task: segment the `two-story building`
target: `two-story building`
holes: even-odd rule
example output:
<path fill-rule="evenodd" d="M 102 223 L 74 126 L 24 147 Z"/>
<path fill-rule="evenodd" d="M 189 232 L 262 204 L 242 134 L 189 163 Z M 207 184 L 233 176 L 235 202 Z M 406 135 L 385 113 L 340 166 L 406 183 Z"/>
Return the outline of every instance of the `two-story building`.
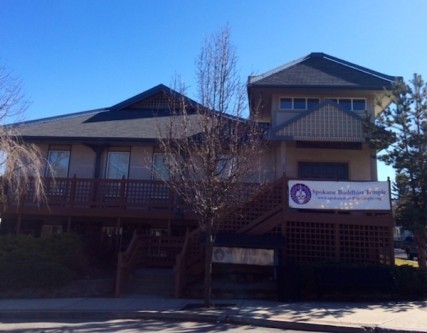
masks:
<path fill-rule="evenodd" d="M 221 230 L 225 234 L 251 235 L 247 244 L 233 244 L 237 247 L 253 247 L 255 236 L 280 235 L 285 241 L 274 245 L 276 262 L 330 261 L 368 263 L 393 263 L 393 223 L 390 210 L 389 185 L 377 181 L 376 151 L 371 146 L 364 128 L 364 116 L 379 113 L 376 100 L 384 97 L 384 89 L 390 88 L 395 78 L 322 53 L 312 53 L 307 56 L 260 75 L 248 77 L 249 105 L 253 111 L 256 105 L 258 121 L 268 127 L 269 150 L 263 153 L 257 166 L 258 180 L 271 183 L 262 194 L 251 199 L 242 211 L 226 219 Z M 30 189 L 18 202 L 11 197 L 2 215 L 1 232 L 31 233 L 38 236 L 54 232 L 77 232 L 85 234 L 114 252 L 128 245 L 132 234 L 137 230 L 144 265 L 176 266 L 179 273 L 178 289 L 185 285 L 186 257 L 198 255 L 194 248 L 198 246 L 197 217 L 189 211 L 176 209 L 177 200 L 164 183 L 154 176 L 163 173 L 163 156 L 157 145 L 158 128 L 167 124 L 171 114 L 168 100 L 177 94 L 164 85 L 160 85 L 111 107 L 25 122 L 17 124 L 23 139 L 37 144 L 52 167 L 45 174 L 47 202 L 41 205 L 33 203 Z M 224 237 L 229 241 L 218 245 L 231 247 L 230 238 Z M 264 241 L 256 247 L 268 247 Z M 188 98 L 191 105 L 198 104 Z"/>

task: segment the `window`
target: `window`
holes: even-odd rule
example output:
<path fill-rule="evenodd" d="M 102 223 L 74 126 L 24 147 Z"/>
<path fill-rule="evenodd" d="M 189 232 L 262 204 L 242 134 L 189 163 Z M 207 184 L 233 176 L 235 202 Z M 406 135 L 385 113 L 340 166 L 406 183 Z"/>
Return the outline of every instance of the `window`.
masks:
<path fill-rule="evenodd" d="M 340 98 L 327 98 L 326 101 L 331 101 L 337 104 L 343 109 L 347 111 L 365 111 L 366 109 L 366 100 L 364 99 L 341 98 Z"/>
<path fill-rule="evenodd" d="M 319 103 L 319 98 L 280 98 L 280 109 L 283 110 L 308 110 L 318 105 Z"/>
<path fill-rule="evenodd" d="M 340 163 L 318 162 L 298 162 L 298 177 L 305 179 L 333 180 L 349 180 L 349 172 L 348 163 Z"/>
<path fill-rule="evenodd" d="M 226 155 L 225 154 L 220 156 L 217 162 L 215 173 L 216 176 L 222 179 L 227 179 L 225 178 L 232 176 L 235 172 L 237 160 L 236 162 L 236 156 Z"/>
<path fill-rule="evenodd" d="M 364 99 L 353 99 L 353 110 L 356 111 L 365 111 L 366 109 L 366 100 Z"/>
<path fill-rule="evenodd" d="M 155 180 L 165 180 L 169 179 L 169 173 L 167 167 L 166 169 L 165 160 L 165 154 L 161 153 L 154 153 L 153 156 L 152 177 Z"/>
<path fill-rule="evenodd" d="M 293 99 L 291 98 L 280 98 L 280 109 L 285 110 L 289 110 L 293 109 Z"/>
<path fill-rule="evenodd" d="M 315 107 L 319 104 L 319 99 L 317 98 L 308 98 L 307 101 L 307 109 L 309 110 Z"/>
<path fill-rule="evenodd" d="M 61 150 L 51 149 L 48 153 L 48 162 L 50 167 L 46 168 L 46 176 L 58 178 L 64 178 L 68 177 L 69 164 L 70 158 L 70 150 Z"/>
<path fill-rule="evenodd" d="M 351 111 L 352 109 L 352 103 L 351 99 L 339 99 L 338 103 L 343 109 L 347 111 Z"/>
<path fill-rule="evenodd" d="M 106 171 L 106 179 L 117 179 L 128 178 L 129 168 L 129 160 L 130 152 L 108 152 L 107 166 Z"/>
<path fill-rule="evenodd" d="M 294 102 L 294 104 L 293 108 L 297 110 L 305 110 L 306 108 L 306 99 L 304 98 L 295 98 L 293 102 Z"/>

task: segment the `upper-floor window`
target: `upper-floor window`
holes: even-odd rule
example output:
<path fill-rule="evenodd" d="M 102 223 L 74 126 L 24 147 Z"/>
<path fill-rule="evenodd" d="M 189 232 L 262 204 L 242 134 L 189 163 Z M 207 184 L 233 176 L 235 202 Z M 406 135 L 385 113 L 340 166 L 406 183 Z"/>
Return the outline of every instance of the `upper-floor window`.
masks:
<path fill-rule="evenodd" d="M 284 97 L 280 99 L 280 110 L 309 110 L 317 106 L 320 102 L 320 98 L 302 98 Z M 366 111 L 366 99 L 360 98 L 326 98 L 325 101 L 331 101 L 341 106 L 344 110 L 349 111 Z"/>
<path fill-rule="evenodd" d="M 319 162 L 298 162 L 298 178 L 309 179 L 332 180 L 349 180 L 349 167 L 348 163 Z"/>
<path fill-rule="evenodd" d="M 70 148 L 65 147 L 61 147 L 55 148 L 53 147 L 49 149 L 48 155 L 48 159 L 49 167 L 46 168 L 46 176 L 51 176 L 59 178 L 64 178 L 68 177 L 69 164 L 70 158 Z"/>
<path fill-rule="evenodd" d="M 130 153 L 125 151 L 116 152 L 110 151 L 107 158 L 106 179 L 117 179 L 128 178 L 129 168 L 129 161 Z"/>
<path fill-rule="evenodd" d="M 280 109 L 283 110 L 308 110 L 318 105 L 321 99 L 317 98 L 293 98 L 287 97 L 285 98 L 280 98 Z"/>
<path fill-rule="evenodd" d="M 165 161 L 166 155 L 163 153 L 155 153 L 153 154 L 152 167 L 152 178 L 155 180 L 165 180 L 169 179 L 169 172 L 166 165 L 165 166 Z"/>
<path fill-rule="evenodd" d="M 332 102 L 336 103 L 345 110 L 348 111 L 365 111 L 366 109 L 366 99 L 356 98 L 327 98 L 326 100 L 332 101 Z"/>

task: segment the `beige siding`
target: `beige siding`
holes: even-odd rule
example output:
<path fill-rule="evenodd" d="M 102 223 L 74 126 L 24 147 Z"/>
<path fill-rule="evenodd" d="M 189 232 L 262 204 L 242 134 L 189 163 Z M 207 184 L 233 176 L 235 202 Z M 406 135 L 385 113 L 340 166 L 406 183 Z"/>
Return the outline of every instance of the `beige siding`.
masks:
<path fill-rule="evenodd" d="M 134 146 L 131 150 L 129 177 L 131 179 L 151 179 L 152 158 L 153 152 L 153 148 L 149 146 Z"/>
<path fill-rule="evenodd" d="M 297 178 L 298 174 L 298 162 L 324 162 L 349 163 L 349 174 L 350 180 L 357 181 L 365 181 L 376 180 L 376 176 L 373 172 L 375 161 L 371 156 L 371 152 L 365 143 L 362 150 L 321 149 L 306 149 L 296 148 L 294 143 L 292 142 L 287 143 L 283 142 L 278 155 L 282 158 L 277 161 L 278 170 L 278 174 L 285 172 L 287 176 Z M 279 171 L 283 166 L 283 172 Z"/>
<path fill-rule="evenodd" d="M 264 151 L 260 154 L 258 160 L 253 162 L 253 166 L 252 164 L 253 169 L 250 173 L 249 177 L 250 181 L 255 182 L 262 183 L 274 181 L 276 179 L 275 170 L 275 158 L 276 160 L 275 151 L 272 149 Z"/>
<path fill-rule="evenodd" d="M 95 171 L 95 153 L 92 149 L 85 145 L 79 144 L 75 144 L 77 145 L 72 145 L 71 150 L 71 154 L 69 172 L 69 177 L 73 177 L 74 175 L 79 178 L 93 178 Z"/>

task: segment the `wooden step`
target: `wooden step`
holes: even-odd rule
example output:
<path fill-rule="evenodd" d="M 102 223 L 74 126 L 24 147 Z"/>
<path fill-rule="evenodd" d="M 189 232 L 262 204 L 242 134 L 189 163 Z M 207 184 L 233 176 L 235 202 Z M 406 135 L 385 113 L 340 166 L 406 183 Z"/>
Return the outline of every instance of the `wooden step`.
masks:
<path fill-rule="evenodd" d="M 252 299 L 277 300 L 277 280 L 270 274 L 257 274 L 249 271 L 247 272 L 238 272 L 226 273 L 222 272 L 214 274 L 212 280 L 212 296 L 216 299 Z M 185 293 L 186 297 L 195 298 L 202 298 L 204 289 L 203 276 L 198 281 L 193 283 L 187 287 Z"/>
<path fill-rule="evenodd" d="M 126 288 L 124 294 L 140 295 L 142 296 L 146 295 L 164 297 L 172 297 L 174 293 L 174 278 L 175 278 L 173 269 L 167 268 L 141 268 L 132 273 L 127 283 Z"/>

